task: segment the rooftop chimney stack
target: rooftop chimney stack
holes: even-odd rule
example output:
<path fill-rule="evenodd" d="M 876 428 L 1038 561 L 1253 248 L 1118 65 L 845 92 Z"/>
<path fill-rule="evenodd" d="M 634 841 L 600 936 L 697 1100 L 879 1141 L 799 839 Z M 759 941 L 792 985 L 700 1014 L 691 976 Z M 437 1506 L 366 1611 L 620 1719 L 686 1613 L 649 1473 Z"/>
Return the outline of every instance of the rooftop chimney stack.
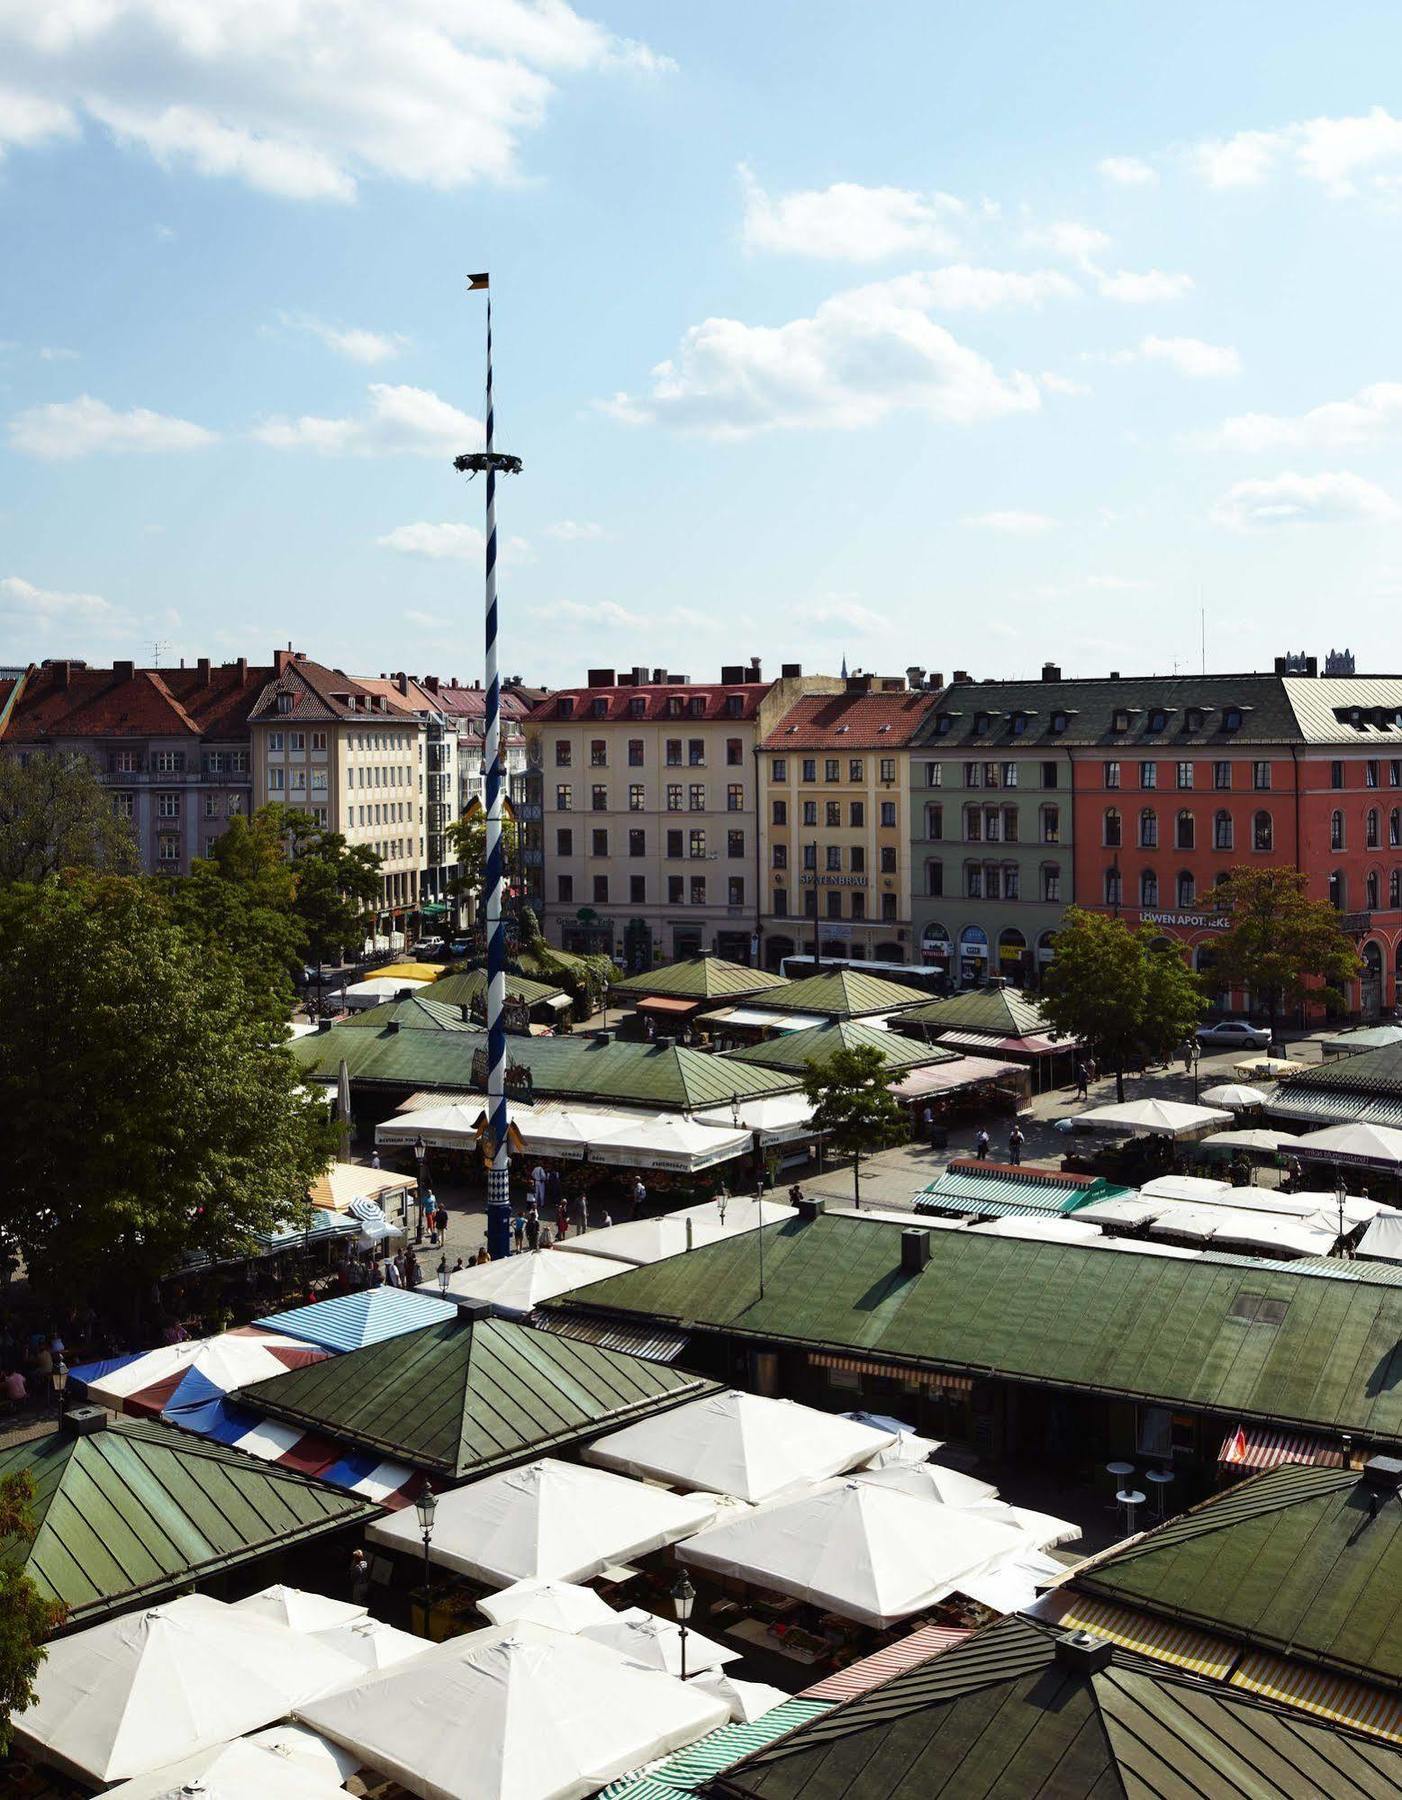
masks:
<path fill-rule="evenodd" d="M 1043 663 L 1041 677 L 1042 682 L 1059 682 L 1062 678 L 1062 671 L 1058 664 L 1049 661 Z"/>
<path fill-rule="evenodd" d="M 924 688 L 926 672 L 921 665 L 908 665 L 906 672 L 907 683 L 911 691 L 920 691 Z"/>
<path fill-rule="evenodd" d="M 113 662 L 113 676 L 115 681 L 129 681 L 134 679 L 135 671 L 134 661 L 122 660 Z"/>

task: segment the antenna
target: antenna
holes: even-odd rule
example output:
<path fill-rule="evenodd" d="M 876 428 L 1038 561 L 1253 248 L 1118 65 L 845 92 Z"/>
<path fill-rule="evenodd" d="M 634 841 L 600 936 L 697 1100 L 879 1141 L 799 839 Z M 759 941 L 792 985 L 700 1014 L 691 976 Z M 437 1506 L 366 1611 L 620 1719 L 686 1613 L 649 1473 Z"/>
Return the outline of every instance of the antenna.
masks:
<path fill-rule="evenodd" d="M 162 653 L 168 653 L 170 649 L 170 641 L 157 639 L 153 641 L 152 647 L 153 659 L 153 666 L 157 668 L 161 666 Z"/>
<path fill-rule="evenodd" d="M 1200 605 L 1200 638 L 1201 646 L 1202 674 L 1206 676 L 1207 670 L 1205 623 L 1205 605 Z"/>

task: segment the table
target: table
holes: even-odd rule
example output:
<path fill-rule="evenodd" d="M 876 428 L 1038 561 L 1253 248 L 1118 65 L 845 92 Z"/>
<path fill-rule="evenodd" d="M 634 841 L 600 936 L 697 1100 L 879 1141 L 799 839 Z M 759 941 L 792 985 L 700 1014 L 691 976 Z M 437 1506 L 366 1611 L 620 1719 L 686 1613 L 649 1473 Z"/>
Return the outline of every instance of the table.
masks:
<path fill-rule="evenodd" d="M 1116 1503 L 1124 1509 L 1126 1535 L 1131 1534 L 1134 1530 L 1134 1513 L 1136 1508 L 1145 1503 L 1146 1495 L 1142 1490 L 1122 1490 L 1116 1493 Z"/>
<path fill-rule="evenodd" d="M 1106 1472 L 1113 1478 L 1115 1490 L 1122 1488 L 1127 1480 L 1135 1474 L 1135 1465 L 1122 1460 L 1116 1460 L 1105 1464 Z M 1110 1505 L 1114 1504 L 1113 1500 Z"/>
<path fill-rule="evenodd" d="M 1156 1508 L 1158 1520 L 1163 1520 L 1166 1515 L 1166 1489 L 1175 1479 L 1174 1471 L 1158 1470 L 1148 1470 L 1145 1479 L 1154 1486 L 1156 1493 Z"/>
<path fill-rule="evenodd" d="M 808 1651 L 796 1644 L 786 1643 L 784 1639 L 773 1636 L 761 1621 L 754 1619 L 744 1619 L 727 1627 L 724 1635 L 759 1646 L 778 1655 L 809 1666 L 829 1660 L 826 1654 Z"/>

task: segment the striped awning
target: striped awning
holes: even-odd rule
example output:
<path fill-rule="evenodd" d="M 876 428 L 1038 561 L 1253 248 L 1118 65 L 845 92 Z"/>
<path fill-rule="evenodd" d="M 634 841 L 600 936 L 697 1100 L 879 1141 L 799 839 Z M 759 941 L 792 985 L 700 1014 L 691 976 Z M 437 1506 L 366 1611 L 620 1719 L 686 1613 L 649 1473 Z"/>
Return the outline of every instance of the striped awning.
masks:
<path fill-rule="evenodd" d="M 882 1378 L 898 1378 L 913 1385 L 950 1392 L 967 1393 L 972 1392 L 973 1382 L 971 1378 L 933 1370 L 896 1368 L 892 1365 L 834 1353 L 810 1352 L 808 1358 L 809 1366 L 832 1369 Z"/>
<path fill-rule="evenodd" d="M 840 1702 L 868 1692 L 969 1637 L 972 1632 L 962 1629 L 926 1625 L 894 1644 L 854 1663 L 802 1691 L 800 1698 L 806 1701 Z"/>
<path fill-rule="evenodd" d="M 533 1313 L 531 1320 L 533 1327 L 612 1350 L 629 1353 L 651 1361 L 667 1363 L 675 1360 L 688 1342 L 688 1333 L 677 1330 L 600 1318 L 562 1310 L 552 1309 Z"/>
<path fill-rule="evenodd" d="M 1226 1640 L 1129 1608 L 1075 1594 L 1059 1596 L 1059 1623 L 1069 1628 L 1084 1629 L 1119 1646 L 1159 1662 L 1166 1663 L 1210 1679 L 1224 1680 L 1240 1652 L 1239 1648 Z"/>
<path fill-rule="evenodd" d="M 1366 1683 L 1264 1653 L 1247 1652 L 1229 1684 L 1268 1699 L 1392 1742 L 1402 1744 L 1402 1698 Z"/>
<path fill-rule="evenodd" d="M 692 1796 L 722 1771 L 831 1709 L 829 1704 L 806 1695 L 789 1699 L 750 1722 L 735 1722 L 721 1727 L 652 1766 L 645 1773 L 618 1780 L 601 1790 L 598 1800 L 671 1800 L 674 1795 Z"/>
<path fill-rule="evenodd" d="M 1224 1439 L 1218 1458 L 1219 1464 L 1227 1468 L 1255 1472 L 1274 1468 L 1285 1463 L 1297 1463 L 1325 1467 L 1341 1468 L 1345 1466 L 1344 1451 L 1319 1438 L 1263 1428 L 1250 1428 L 1240 1425 Z"/>

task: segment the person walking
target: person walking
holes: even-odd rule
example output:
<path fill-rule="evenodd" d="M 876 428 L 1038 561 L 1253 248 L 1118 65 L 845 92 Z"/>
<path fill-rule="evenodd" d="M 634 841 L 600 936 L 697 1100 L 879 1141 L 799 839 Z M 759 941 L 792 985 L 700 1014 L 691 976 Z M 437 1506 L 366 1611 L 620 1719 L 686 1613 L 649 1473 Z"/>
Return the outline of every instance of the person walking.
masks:
<path fill-rule="evenodd" d="M 1011 1165 L 1018 1167 L 1021 1163 L 1024 1135 L 1019 1125 L 1014 1123 L 1008 1139 L 1009 1158 Z"/>
<path fill-rule="evenodd" d="M 372 1152 L 370 1160 L 370 1167 L 375 1170 L 381 1169 L 381 1158 L 377 1147 Z"/>
<path fill-rule="evenodd" d="M 422 1273 L 421 1266 L 414 1251 L 411 1247 L 405 1254 L 404 1277 L 406 1289 L 416 1289 L 422 1281 Z"/>
<path fill-rule="evenodd" d="M 513 1246 L 515 1253 L 519 1254 L 523 1252 L 525 1247 L 525 1227 L 526 1223 L 524 1215 L 518 1211 L 512 1221 Z"/>
<path fill-rule="evenodd" d="M 534 1202 L 538 1209 L 543 1209 L 546 1203 L 546 1195 L 547 1174 L 542 1164 L 538 1162 L 531 1171 L 532 1194 Z"/>
<path fill-rule="evenodd" d="M 601 1229 L 607 1229 L 612 1226 L 613 1221 L 607 1207 L 602 1210 L 601 1221 Z"/>
<path fill-rule="evenodd" d="M 534 1251 L 539 1248 L 541 1232 L 541 1222 L 539 1213 L 533 1203 L 528 1209 L 525 1224 L 525 1235 L 529 1250 Z"/>
<path fill-rule="evenodd" d="M 555 1215 L 557 1240 L 562 1241 L 567 1237 L 569 1225 L 568 1211 L 562 1198 L 557 1206 Z"/>
<path fill-rule="evenodd" d="M 990 1138 L 987 1130 L 981 1128 L 977 1134 L 975 1142 L 976 1157 L 980 1160 L 986 1160 L 989 1154 Z"/>
<path fill-rule="evenodd" d="M 639 1174 L 635 1179 L 632 1192 L 632 1217 L 635 1219 L 639 1217 L 648 1197 L 648 1190 L 642 1178 Z"/>
<path fill-rule="evenodd" d="M 1088 1071 L 1084 1061 L 1078 1060 L 1075 1065 L 1076 1098 L 1080 1101 L 1086 1101 L 1088 1097 Z"/>
<path fill-rule="evenodd" d="M 385 1280 L 387 1285 L 398 1288 L 402 1287 L 402 1273 L 395 1258 L 391 1257 L 386 1260 L 385 1269 Z"/>
<path fill-rule="evenodd" d="M 350 1581 L 350 1597 L 353 1604 L 365 1607 L 368 1602 L 371 1576 L 370 1567 L 363 1548 L 357 1546 L 352 1553 L 349 1573 Z"/>
<path fill-rule="evenodd" d="M 448 1211 L 440 1201 L 436 1209 L 435 1220 L 438 1235 L 441 1240 L 445 1239 L 449 1221 Z"/>
<path fill-rule="evenodd" d="M 933 1107 L 928 1104 L 922 1109 L 921 1120 L 922 1137 L 927 1144 L 932 1143 L 935 1119 Z"/>

